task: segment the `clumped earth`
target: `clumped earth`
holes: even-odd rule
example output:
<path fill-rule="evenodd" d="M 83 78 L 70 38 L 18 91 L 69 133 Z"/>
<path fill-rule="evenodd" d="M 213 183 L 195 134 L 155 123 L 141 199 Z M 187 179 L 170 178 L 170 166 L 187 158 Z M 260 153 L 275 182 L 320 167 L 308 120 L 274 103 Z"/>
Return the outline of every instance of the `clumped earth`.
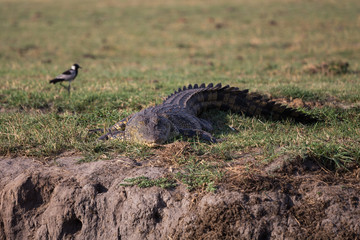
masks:
<path fill-rule="evenodd" d="M 272 100 L 294 108 L 302 108 L 313 109 L 315 108 L 320 109 L 324 107 L 329 107 L 341 109 L 348 109 L 357 108 L 360 106 L 360 102 L 349 103 L 340 101 L 334 97 L 329 97 L 325 99 L 318 101 L 304 101 L 303 99 L 299 98 L 272 98 Z"/>
<path fill-rule="evenodd" d="M 310 64 L 304 67 L 305 72 L 307 72 L 311 74 L 318 74 L 318 73 L 326 75 L 334 75 L 345 74 L 350 73 L 349 68 L 349 64 L 350 63 L 346 62 L 340 60 L 336 61 L 323 62 L 320 64 L 314 65 L 316 64 Z"/>
<path fill-rule="evenodd" d="M 137 186 L 123 186 L 124 179 L 145 176 L 151 178 L 162 177 L 176 170 L 165 165 L 154 166 L 150 161 L 139 162 L 122 157 L 111 160 L 83 163 L 77 163 L 81 156 L 63 156 L 47 163 L 23 157 L 12 158 L 0 157 L 0 239 L 231 239 L 356 239 L 360 234 L 360 209 L 359 205 L 360 187 L 360 169 L 355 167 L 349 171 L 337 172 L 329 171 L 310 159 L 296 159 L 292 161 L 276 160 L 260 169 L 255 166 L 249 171 L 244 165 L 251 166 L 252 158 L 244 154 L 227 167 L 227 174 L 216 193 L 189 191 L 182 183 L 171 189 L 163 189 L 159 187 L 141 188 Z"/>

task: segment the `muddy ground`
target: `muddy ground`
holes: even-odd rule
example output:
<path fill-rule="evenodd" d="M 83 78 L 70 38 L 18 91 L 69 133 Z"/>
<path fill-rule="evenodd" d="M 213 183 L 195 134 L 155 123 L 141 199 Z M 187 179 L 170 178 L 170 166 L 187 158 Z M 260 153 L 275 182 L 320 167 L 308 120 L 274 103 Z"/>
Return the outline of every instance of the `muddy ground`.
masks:
<path fill-rule="evenodd" d="M 190 192 L 181 183 L 175 188 L 167 190 L 157 187 L 145 188 L 120 186 L 124 179 L 139 176 L 146 176 L 153 178 L 164 176 L 175 169 L 162 166 L 156 166 L 143 162 L 138 162 L 123 157 L 111 160 L 77 164 L 80 156 L 64 156 L 47 163 L 23 157 L 11 158 L 0 157 L 0 239 L 192 239 L 359 239 L 360 231 L 360 208 L 359 204 L 360 188 L 360 169 L 354 168 L 347 172 L 337 173 L 323 168 L 310 160 L 297 159 L 279 165 L 276 161 L 259 171 L 241 172 L 243 162 L 239 161 L 231 166 L 226 179 L 221 185 L 216 193 Z M 244 156 L 245 161 L 252 160 Z"/>

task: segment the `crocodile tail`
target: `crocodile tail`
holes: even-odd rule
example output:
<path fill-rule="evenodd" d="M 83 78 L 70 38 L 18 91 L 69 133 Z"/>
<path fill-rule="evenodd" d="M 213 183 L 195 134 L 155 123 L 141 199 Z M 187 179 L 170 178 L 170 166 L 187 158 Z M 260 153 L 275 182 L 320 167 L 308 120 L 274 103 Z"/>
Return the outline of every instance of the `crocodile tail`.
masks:
<path fill-rule="evenodd" d="M 220 83 L 214 86 L 211 82 L 208 86 L 204 84 L 185 87 L 183 89 L 179 89 L 182 93 L 183 97 L 178 98 L 183 100 L 179 102 L 186 108 L 190 110 L 195 114 L 198 114 L 208 109 L 230 110 L 238 113 L 242 113 L 248 116 L 262 116 L 274 120 L 289 119 L 293 119 L 298 122 L 305 123 L 312 123 L 318 121 L 318 119 L 301 111 L 272 101 L 267 97 L 258 93 L 249 93 L 248 89 L 244 90 L 239 90 L 239 88 L 221 85 Z"/>
<path fill-rule="evenodd" d="M 270 119 L 275 120 L 292 119 L 296 121 L 296 122 L 300 122 L 306 124 L 310 124 L 319 121 L 317 118 L 301 111 L 299 109 L 291 108 L 279 103 L 270 100 L 267 97 L 257 93 L 249 93 L 246 97 L 245 111 L 241 110 L 243 112 L 247 115 L 252 116 L 263 116 Z"/>

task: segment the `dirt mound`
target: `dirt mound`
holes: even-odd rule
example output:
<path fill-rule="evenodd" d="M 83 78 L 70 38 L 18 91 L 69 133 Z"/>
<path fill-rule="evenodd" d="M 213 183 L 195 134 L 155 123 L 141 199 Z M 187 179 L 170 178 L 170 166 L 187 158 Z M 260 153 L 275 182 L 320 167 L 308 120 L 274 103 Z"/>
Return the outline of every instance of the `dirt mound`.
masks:
<path fill-rule="evenodd" d="M 319 109 L 325 107 L 329 107 L 343 109 L 347 109 L 356 108 L 360 106 L 360 102 L 348 103 L 340 101 L 337 99 L 333 97 L 329 97 L 329 98 L 319 101 L 305 101 L 300 98 L 272 98 L 273 101 L 286 105 L 290 107 L 297 108 L 301 107 L 302 108 L 312 109 L 317 108 Z"/>
<path fill-rule="evenodd" d="M 339 60 L 335 61 L 323 62 L 317 65 L 313 64 L 309 64 L 304 67 L 304 71 L 309 73 L 312 74 L 320 74 L 318 73 L 325 75 L 336 75 L 349 73 L 349 63 L 344 61 Z"/>
<path fill-rule="evenodd" d="M 360 234 L 360 214 L 359 199 L 360 193 L 359 170 L 341 175 L 325 172 L 318 166 L 310 162 L 298 161 L 286 164 L 277 169 L 259 174 L 245 174 L 229 175 L 229 182 L 222 185 L 216 194 L 208 193 L 189 192 L 182 184 L 173 189 L 165 190 L 157 187 L 145 188 L 120 186 L 124 179 L 139 176 L 154 178 L 168 174 L 169 168 L 146 166 L 125 158 L 78 164 L 75 157 L 64 157 L 47 164 L 24 158 L 0 158 L 0 239 L 271 239 L 356 239 Z"/>

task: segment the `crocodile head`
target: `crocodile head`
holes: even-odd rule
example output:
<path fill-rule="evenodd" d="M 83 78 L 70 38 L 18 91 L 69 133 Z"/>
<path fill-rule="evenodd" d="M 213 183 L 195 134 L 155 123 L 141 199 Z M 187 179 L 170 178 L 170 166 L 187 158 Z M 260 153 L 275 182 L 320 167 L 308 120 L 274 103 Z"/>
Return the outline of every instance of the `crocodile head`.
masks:
<path fill-rule="evenodd" d="M 179 133 L 176 129 L 171 121 L 164 116 L 162 116 L 150 111 L 141 111 L 132 117 L 127 124 L 125 131 L 125 138 L 133 142 L 145 144 L 151 146 L 155 146 L 163 144 L 167 141 L 178 135 Z"/>

